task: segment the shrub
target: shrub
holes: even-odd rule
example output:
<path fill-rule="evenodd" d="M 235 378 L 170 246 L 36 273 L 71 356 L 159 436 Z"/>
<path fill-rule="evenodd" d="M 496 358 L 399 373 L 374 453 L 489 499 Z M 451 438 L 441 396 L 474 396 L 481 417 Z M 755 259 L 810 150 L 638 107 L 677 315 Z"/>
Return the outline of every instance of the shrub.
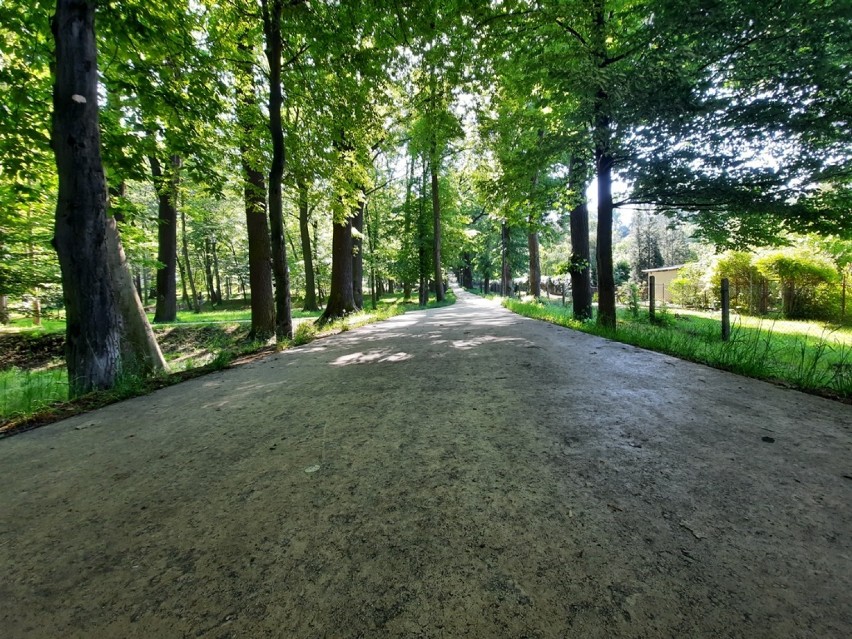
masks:
<path fill-rule="evenodd" d="M 756 259 L 755 264 L 758 271 L 766 277 L 776 279 L 780 285 L 783 316 L 789 319 L 826 319 L 835 314 L 839 305 L 837 286 L 838 275 L 834 266 L 829 260 L 802 247 L 771 252 Z"/>
<path fill-rule="evenodd" d="M 626 305 L 634 318 L 639 317 L 640 306 L 641 302 L 640 289 L 639 285 L 635 282 L 626 282 L 617 288 L 617 298 L 619 302 Z"/>
<path fill-rule="evenodd" d="M 731 308 L 751 314 L 764 314 L 768 312 L 772 295 L 772 288 L 769 281 L 753 262 L 754 257 L 752 253 L 741 251 L 728 251 L 719 257 L 714 267 L 711 279 L 712 288 L 715 296 L 720 294 L 722 278 L 727 278 L 729 282 L 730 300 Z"/>
<path fill-rule="evenodd" d="M 293 345 L 297 346 L 309 343 L 315 339 L 317 332 L 317 327 L 313 322 L 305 321 L 298 324 L 294 333 L 293 340 Z"/>
<path fill-rule="evenodd" d="M 705 278 L 706 274 L 706 268 L 697 262 L 693 262 L 683 266 L 678 273 L 678 277 L 673 280 L 669 286 L 672 302 L 677 305 L 688 308 L 709 308 L 715 306 L 717 299 Z"/>

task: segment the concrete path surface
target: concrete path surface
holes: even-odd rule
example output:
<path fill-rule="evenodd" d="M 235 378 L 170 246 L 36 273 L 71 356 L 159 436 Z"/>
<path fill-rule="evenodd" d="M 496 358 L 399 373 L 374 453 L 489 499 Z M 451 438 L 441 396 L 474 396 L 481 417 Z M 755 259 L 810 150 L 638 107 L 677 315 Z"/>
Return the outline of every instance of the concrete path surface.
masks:
<path fill-rule="evenodd" d="M 411 313 L 0 441 L 0 638 L 329 637 L 848 638 L 852 627 L 852 407 L 516 316 L 489 302 L 460 293 L 457 305 Z"/>

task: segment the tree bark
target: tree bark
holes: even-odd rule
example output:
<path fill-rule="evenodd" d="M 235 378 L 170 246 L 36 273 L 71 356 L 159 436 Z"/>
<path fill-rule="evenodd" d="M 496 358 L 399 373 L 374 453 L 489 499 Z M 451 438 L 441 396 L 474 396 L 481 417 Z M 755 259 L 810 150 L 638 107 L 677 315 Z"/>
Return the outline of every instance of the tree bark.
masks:
<path fill-rule="evenodd" d="M 123 325 L 121 346 L 122 372 L 146 375 L 167 371 L 168 367 L 149 323 L 140 299 L 134 286 L 133 275 L 120 242 L 120 237 L 114 218 L 106 218 L 106 238 L 110 272 L 113 283 L 113 288 Z"/>
<path fill-rule="evenodd" d="M 371 295 L 372 309 L 376 311 L 378 300 L 384 293 L 383 279 L 381 274 L 377 273 L 376 267 L 375 250 L 378 239 L 378 219 L 371 220 L 370 210 L 365 203 L 365 211 L 367 234 L 369 257 L 370 272 L 369 277 L 371 288 Z"/>
<path fill-rule="evenodd" d="M 335 223 L 333 227 L 332 248 L 332 267 L 331 284 L 327 306 L 317 323 L 322 325 L 356 311 L 353 292 L 352 255 L 352 218 L 348 218 L 342 223 Z"/>
<path fill-rule="evenodd" d="M 440 302 L 444 300 L 443 280 L 441 260 L 441 210 L 439 186 L 438 165 L 437 160 L 434 156 L 437 154 L 433 144 L 433 157 L 430 163 L 431 183 L 431 194 L 433 214 L 433 254 L 436 301 Z"/>
<path fill-rule="evenodd" d="M 211 239 L 212 258 L 213 268 L 213 273 L 215 285 L 215 294 L 217 303 L 221 303 L 223 299 L 222 297 L 221 284 L 218 256 L 217 243 L 215 235 Z"/>
<path fill-rule="evenodd" d="M 529 221 L 528 242 L 529 266 L 529 292 L 535 299 L 539 299 L 541 294 L 541 276 L 538 233 L 534 228 L 534 223 L 531 218 Z"/>
<path fill-rule="evenodd" d="M 186 229 L 185 211 L 180 211 L 181 224 L 182 250 L 186 275 L 186 280 L 189 284 L 191 293 L 191 308 L 196 313 L 200 313 L 200 305 L 190 262 Z"/>
<path fill-rule="evenodd" d="M 403 236 L 402 240 L 403 262 L 403 301 L 406 302 L 410 301 L 412 288 L 412 271 L 411 267 L 413 259 L 411 241 L 411 205 L 415 166 L 415 158 L 412 156 L 406 176 L 406 192 L 403 215 Z"/>
<path fill-rule="evenodd" d="M 612 133 L 609 113 L 610 97 L 603 87 L 599 87 L 595 94 L 592 120 L 598 196 L 596 256 L 597 268 L 598 298 L 598 325 L 612 330 L 616 330 L 615 287 L 614 280 L 612 250 L 613 205 L 612 194 L 612 170 L 614 162 L 611 146 Z M 595 64 L 600 69 L 604 69 L 608 62 L 607 53 L 605 1 L 601 0 L 593 0 L 593 22 L 591 42 Z"/>
<path fill-rule="evenodd" d="M 8 308 L 8 299 L 7 295 L 3 294 L 0 297 L 0 324 L 6 325 L 10 323 L 10 318 Z"/>
<path fill-rule="evenodd" d="M 309 229 L 309 191 L 307 182 L 303 179 L 299 179 L 297 184 L 298 190 L 299 221 L 300 227 L 301 244 L 306 282 L 304 303 L 303 307 L 305 311 L 319 311 L 316 295 L 316 291 L 311 241 Z"/>
<path fill-rule="evenodd" d="M 251 339 L 266 340 L 275 334 L 275 312 L 271 262 L 271 247 L 266 202 L 266 182 L 262 171 L 258 169 L 250 149 L 257 145 L 254 123 L 250 115 L 259 110 L 255 98 L 253 70 L 251 60 L 252 48 L 242 40 L 237 44 L 243 59 L 236 65 L 236 77 L 237 117 L 242 135 L 240 146 L 240 154 L 243 173 L 243 191 L 248 245 L 249 285 L 251 292 Z"/>
<path fill-rule="evenodd" d="M 208 295 L 208 299 L 213 307 L 218 302 L 214 286 L 211 250 L 211 241 L 209 237 L 204 238 L 203 252 L 202 256 L 205 274 L 205 282 Z"/>
<path fill-rule="evenodd" d="M 187 280 L 182 262 L 179 258 L 176 260 L 179 276 L 180 276 L 182 292 L 182 298 L 187 310 L 189 310 L 194 307 L 187 290 Z"/>
<path fill-rule="evenodd" d="M 59 181 L 59 188 L 55 218 L 54 244 L 59 258 L 66 313 L 66 357 L 70 396 L 75 397 L 92 390 L 112 387 L 120 370 L 122 323 L 109 272 L 109 257 L 106 236 L 107 190 L 100 153 L 97 56 L 94 31 L 94 3 L 77 0 L 58 0 L 52 26 L 55 43 L 55 81 L 54 85 L 52 139 Z"/>
<path fill-rule="evenodd" d="M 314 240 L 313 243 L 313 262 L 315 274 L 315 281 L 317 292 L 317 300 L 318 304 L 323 304 L 325 299 L 325 292 L 322 285 L 319 256 L 318 254 L 319 234 L 319 228 L 318 221 L 315 217 L 312 221 L 313 233 Z"/>
<path fill-rule="evenodd" d="M 512 292 L 512 288 L 511 267 L 509 258 L 510 230 L 508 223 L 504 221 L 501 228 L 501 296 L 506 297 L 511 296 Z"/>
<path fill-rule="evenodd" d="M 597 246 L 596 256 L 598 276 L 598 324 L 612 330 L 616 328 L 615 292 L 612 251 L 612 219 L 613 207 L 611 185 L 612 158 L 607 151 L 597 148 L 596 153 L 598 193 Z"/>
<path fill-rule="evenodd" d="M 243 150 L 244 191 L 245 211 L 248 240 L 249 264 L 249 281 L 251 293 L 251 334 L 253 338 L 263 340 L 275 335 L 275 312 L 273 292 L 270 239 L 265 200 L 266 188 L 263 174 L 252 167 L 247 155 L 247 151 Z"/>
<path fill-rule="evenodd" d="M 579 160 L 572 159 L 570 167 L 570 189 L 581 197 L 581 202 L 574 207 L 570 214 L 570 231 L 572 251 L 571 257 L 570 274 L 572 286 L 572 305 L 574 318 L 582 321 L 592 318 L 592 301 L 590 251 L 588 209 L 585 197 L 586 180 L 582 177 L 584 173 Z"/>
<path fill-rule="evenodd" d="M 363 309 L 363 244 L 364 210 L 366 205 L 364 201 L 360 201 L 355 214 L 351 219 L 352 223 L 352 266 L 353 288 L 353 298 L 356 309 Z"/>
<path fill-rule="evenodd" d="M 156 287 L 157 295 L 154 322 L 173 322 L 176 318 L 177 307 L 176 284 L 177 224 L 177 193 L 179 186 L 178 172 L 181 165 L 181 158 L 176 155 L 171 156 L 171 167 L 169 175 L 164 175 L 159 159 L 152 154 L 149 159 L 153 179 L 158 198 L 158 259 L 159 265 L 156 272 Z"/>
<path fill-rule="evenodd" d="M 266 44 L 266 55 L 269 66 L 270 92 L 269 99 L 269 127 L 272 140 L 272 159 L 269 176 L 269 210 L 273 272 L 275 283 L 275 311 L 276 339 L 281 340 L 292 338 L 293 333 L 289 277 L 284 230 L 282 182 L 285 165 L 285 155 L 282 114 L 283 97 L 282 84 L 282 47 L 281 20 L 283 5 L 282 0 L 261 0 Z"/>
<path fill-rule="evenodd" d="M 461 275 L 462 285 L 464 288 L 471 289 L 473 288 L 473 270 L 472 257 L 470 253 L 466 251 L 463 255 L 463 266 Z"/>
<path fill-rule="evenodd" d="M 421 191 L 418 204 L 418 238 L 419 292 L 419 306 L 427 306 L 429 298 L 428 273 L 428 256 L 426 250 L 427 239 L 425 225 L 426 227 L 424 200 L 426 196 L 426 168 L 424 159 L 422 170 Z"/>

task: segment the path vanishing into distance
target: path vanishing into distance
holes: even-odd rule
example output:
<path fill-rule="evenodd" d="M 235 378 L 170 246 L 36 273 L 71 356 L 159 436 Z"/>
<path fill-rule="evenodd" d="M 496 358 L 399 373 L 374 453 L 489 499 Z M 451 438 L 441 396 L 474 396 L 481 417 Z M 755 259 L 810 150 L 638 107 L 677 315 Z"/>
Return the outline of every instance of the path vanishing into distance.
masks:
<path fill-rule="evenodd" d="M 848 638 L 852 631 L 852 407 L 510 314 L 495 304 L 460 292 L 455 306 L 399 316 L 0 441 L 0 635 L 4 638 L 298 637 L 647 638 L 657 637 Z"/>

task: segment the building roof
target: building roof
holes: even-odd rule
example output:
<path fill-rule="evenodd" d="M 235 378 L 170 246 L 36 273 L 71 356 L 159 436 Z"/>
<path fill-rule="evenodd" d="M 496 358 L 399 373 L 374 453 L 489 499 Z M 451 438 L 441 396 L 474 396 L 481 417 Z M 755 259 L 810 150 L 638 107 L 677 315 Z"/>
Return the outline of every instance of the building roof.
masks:
<path fill-rule="evenodd" d="M 678 270 L 684 267 L 684 263 L 679 265 L 676 265 L 664 267 L 649 269 L 643 269 L 642 272 L 645 273 L 651 273 L 669 271 Z"/>

